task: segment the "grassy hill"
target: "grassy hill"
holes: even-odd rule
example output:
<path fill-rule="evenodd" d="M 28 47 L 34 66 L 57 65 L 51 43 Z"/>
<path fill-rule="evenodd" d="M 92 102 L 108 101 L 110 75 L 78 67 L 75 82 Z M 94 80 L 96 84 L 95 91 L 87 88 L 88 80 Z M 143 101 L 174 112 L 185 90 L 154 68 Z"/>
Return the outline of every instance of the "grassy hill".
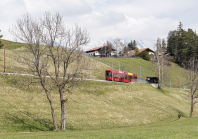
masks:
<path fill-rule="evenodd" d="M 90 71 L 91 79 L 100 79 L 104 80 L 105 78 L 105 70 L 108 69 L 112 69 L 112 63 L 115 70 L 119 70 L 118 67 L 120 62 L 121 71 L 123 69 L 121 68 L 127 69 L 132 72 L 137 74 L 139 79 L 140 77 L 140 66 L 141 68 L 141 79 L 146 79 L 146 77 L 153 76 L 157 76 L 156 67 L 152 62 L 141 59 L 133 58 L 92 58 L 91 56 L 90 60 L 86 55 L 82 59 L 82 64 L 83 64 L 81 72 L 83 73 L 83 77 L 89 78 L 89 60 L 90 62 Z M 19 63 L 16 58 L 16 54 L 14 53 L 20 53 L 33 58 L 33 54 L 27 53 L 24 49 L 24 44 L 5 40 L 6 52 L 6 71 L 9 72 L 14 72 L 27 73 L 27 67 Z M 176 64 L 174 63 L 170 63 L 171 66 L 167 66 L 167 71 L 165 75 L 164 83 L 166 86 L 170 86 L 170 79 L 171 81 L 171 86 L 174 87 L 183 87 L 183 84 L 185 84 L 189 82 L 185 80 L 183 76 L 185 70 Z M 4 53 L 3 49 L 0 49 L 0 71 L 2 72 L 4 68 Z M 51 67 L 52 71 L 53 71 L 52 65 Z M 127 70 L 123 70 L 123 71 L 127 71 L 128 72 Z"/>
<path fill-rule="evenodd" d="M 15 42 L 7 40 L 1 39 L 0 38 L 2 44 L 3 42 L 3 45 L 5 41 L 5 49 L 9 50 L 12 49 L 16 49 L 21 47 L 25 45 L 22 43 Z M 2 50 L 4 48 L 3 46 Z"/>
<path fill-rule="evenodd" d="M 168 118 L 171 119 L 177 119 L 178 112 L 180 112 L 182 116 L 188 117 L 190 112 L 190 101 L 189 94 L 187 91 L 179 89 L 174 89 L 163 87 L 161 90 L 154 88 L 148 84 L 130 83 L 127 84 L 114 82 L 98 82 L 88 81 L 80 84 L 80 88 L 74 88 L 73 94 L 71 95 L 69 100 L 66 104 L 66 129 L 71 130 L 105 129 L 137 126 L 141 125 L 154 123 Z M 0 75 L 0 90 L 2 90 L 0 96 L 0 133 L 12 132 L 45 131 L 49 131 L 53 129 L 49 104 L 43 92 L 39 94 L 39 87 L 37 92 L 37 86 L 27 89 L 23 82 L 24 78 L 30 78 L 25 76 L 24 77 L 16 76 Z M 58 126 L 60 127 L 60 107 L 59 96 L 57 92 L 52 93 Z M 195 104 L 194 111 L 194 117 L 198 116 L 198 109 Z"/>
<path fill-rule="evenodd" d="M 180 89 L 175 89 L 167 87 L 163 87 L 159 90 L 154 88 L 148 84 L 132 83 L 125 84 L 114 82 L 98 82 L 88 81 L 80 84 L 78 88 L 74 88 L 73 93 L 66 105 L 66 128 L 69 130 L 81 130 L 85 131 L 93 129 L 110 129 L 126 127 L 135 127 L 143 125 L 148 125 L 162 121 L 173 121 L 177 119 L 178 112 L 180 112 L 183 117 L 188 117 L 190 112 L 190 100 L 188 91 Z M 49 104 L 43 92 L 41 92 L 41 88 L 35 85 L 28 88 L 26 80 L 30 80 L 35 77 L 0 75 L 0 112 L 0 133 L 16 132 L 49 131 L 53 130 Z M 118 61 L 120 61 L 120 66 L 133 72 L 138 74 L 140 78 L 140 65 L 141 67 L 141 76 L 143 80 L 148 76 L 156 76 L 155 68 L 151 62 L 140 59 L 124 58 L 99 58 L 99 60 L 85 56 L 81 59 L 83 64 L 82 69 L 83 77 L 89 78 L 89 60 L 90 62 L 91 79 L 105 79 L 105 69 L 112 69 L 111 65 L 113 61 L 114 69 L 118 69 Z M 15 49 L 6 49 L 6 72 L 22 72 L 26 73 L 24 69 L 28 68 L 20 63 L 15 59 L 15 52 L 22 53 L 33 58 L 33 56 L 24 50 L 23 44 L 19 44 Z M 177 65 L 173 63 L 168 67 L 172 85 L 178 85 L 183 83 L 183 78 L 182 73 L 185 71 Z M 60 105 L 58 92 L 54 91 L 52 95 L 54 99 L 53 99 L 58 126 L 60 127 Z M 0 49 L 0 71 L 3 71 L 3 49 Z M 194 111 L 194 116 L 198 117 L 198 109 L 195 104 Z M 169 85 L 169 75 L 165 81 L 166 85 Z M 9 48 L 8 43 L 6 43 L 6 48 Z M 104 61 L 110 64 L 106 64 L 100 60 Z"/>
<path fill-rule="evenodd" d="M 110 64 L 108 65 L 112 65 L 113 62 L 113 66 L 118 70 L 119 63 L 120 61 L 120 67 L 122 67 L 129 70 L 133 73 L 136 73 L 138 76 L 138 80 L 140 77 L 140 66 L 141 68 L 141 79 L 146 79 L 146 77 L 153 77 L 157 76 L 157 68 L 152 62 L 137 58 L 94 58 L 97 59 L 100 61 L 105 61 L 103 62 Z M 185 70 L 176 64 L 171 62 L 170 61 L 170 66 L 166 66 L 166 73 L 164 77 L 164 83 L 166 86 L 170 86 L 170 77 L 171 79 L 171 86 L 174 87 L 183 87 L 183 83 L 184 84 L 188 82 L 184 80 L 184 76 L 183 75 L 185 72 Z M 110 69 L 112 68 L 111 66 Z M 125 71 L 127 70 L 122 70 Z"/>

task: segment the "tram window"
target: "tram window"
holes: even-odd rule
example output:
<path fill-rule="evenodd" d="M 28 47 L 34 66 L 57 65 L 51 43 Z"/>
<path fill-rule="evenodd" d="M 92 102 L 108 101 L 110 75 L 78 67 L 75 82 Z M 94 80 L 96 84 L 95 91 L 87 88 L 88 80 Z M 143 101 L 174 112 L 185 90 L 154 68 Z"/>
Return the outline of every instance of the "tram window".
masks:
<path fill-rule="evenodd" d="M 115 72 L 115 77 L 118 78 L 118 74 L 116 73 Z"/>
<path fill-rule="evenodd" d="M 107 72 L 106 75 L 106 77 L 112 77 L 112 73 L 111 72 Z"/>
<path fill-rule="evenodd" d="M 125 79 L 127 79 L 127 75 L 125 75 Z"/>

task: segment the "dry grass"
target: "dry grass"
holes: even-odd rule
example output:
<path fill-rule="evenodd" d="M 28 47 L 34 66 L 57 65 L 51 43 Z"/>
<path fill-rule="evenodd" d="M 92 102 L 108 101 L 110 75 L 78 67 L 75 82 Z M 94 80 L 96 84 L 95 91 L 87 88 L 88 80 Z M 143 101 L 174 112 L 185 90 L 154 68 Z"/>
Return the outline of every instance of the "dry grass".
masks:
<path fill-rule="evenodd" d="M 69 100 L 66 104 L 66 125 L 67 129 L 71 130 L 102 129 L 120 127 L 125 127 L 152 123 L 171 117 L 177 118 L 178 111 L 183 116 L 189 117 L 190 107 L 190 99 L 186 91 L 178 89 L 162 88 L 160 91 L 147 84 L 130 83 L 126 84 L 113 82 L 96 82 L 88 81 L 80 84 L 80 88 L 75 88 Z M 0 132 L 18 132 L 44 130 L 53 130 L 49 104 L 44 93 L 36 93 L 36 86 L 32 86 L 32 89 L 26 90 L 26 86 L 21 86 L 19 82 L 9 82 L 22 77 L 17 76 L 12 76 L 0 75 L 0 82 L 1 95 L 0 100 L 1 109 L 0 120 Z M 59 94 L 55 92 L 52 93 L 53 99 L 58 126 L 60 127 L 60 109 Z M 198 116 L 198 110 L 195 104 L 194 116 Z"/>

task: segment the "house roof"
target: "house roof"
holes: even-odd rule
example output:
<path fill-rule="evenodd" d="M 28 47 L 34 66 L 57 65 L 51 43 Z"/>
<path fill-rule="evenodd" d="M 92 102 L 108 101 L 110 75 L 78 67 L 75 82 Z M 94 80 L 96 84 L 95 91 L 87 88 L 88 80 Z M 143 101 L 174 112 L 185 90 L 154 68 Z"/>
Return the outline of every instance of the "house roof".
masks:
<path fill-rule="evenodd" d="M 126 53 L 125 52 L 124 57 L 128 57 L 136 55 L 135 54 L 135 50 L 132 50 L 127 53 L 129 54 Z M 141 48 L 143 49 L 139 49 L 139 52 L 147 51 L 148 52 L 153 52 L 154 54 L 154 51 L 149 48 Z"/>
<path fill-rule="evenodd" d="M 97 50 L 101 48 L 103 48 L 103 46 L 99 47 L 93 48 L 91 49 L 84 52 L 89 52 Z"/>
<path fill-rule="evenodd" d="M 155 53 L 154 52 L 154 51 L 149 48 L 143 48 L 138 50 L 140 51 L 138 52 L 142 52 L 147 50 L 147 51 Z"/>
<path fill-rule="evenodd" d="M 100 47 L 93 48 L 84 52 L 87 52 L 85 53 L 89 52 L 101 49 L 102 48 L 107 46 L 102 46 Z M 116 51 L 116 49 L 112 48 L 112 51 Z"/>

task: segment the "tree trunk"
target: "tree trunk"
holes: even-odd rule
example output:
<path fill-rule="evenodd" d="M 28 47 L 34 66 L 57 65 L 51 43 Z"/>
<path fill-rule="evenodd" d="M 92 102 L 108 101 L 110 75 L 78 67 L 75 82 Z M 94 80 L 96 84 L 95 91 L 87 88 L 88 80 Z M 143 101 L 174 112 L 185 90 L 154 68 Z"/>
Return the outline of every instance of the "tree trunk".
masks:
<path fill-rule="evenodd" d="M 190 117 L 193 117 L 193 95 L 191 95 L 191 112 Z"/>
<path fill-rule="evenodd" d="M 53 104 L 51 100 L 49 99 L 48 99 L 50 103 L 51 111 L 53 121 L 54 129 L 57 130 L 57 126 L 55 116 Z"/>
<path fill-rule="evenodd" d="M 61 129 L 64 130 L 65 130 L 65 102 L 63 101 L 61 101 Z"/>

